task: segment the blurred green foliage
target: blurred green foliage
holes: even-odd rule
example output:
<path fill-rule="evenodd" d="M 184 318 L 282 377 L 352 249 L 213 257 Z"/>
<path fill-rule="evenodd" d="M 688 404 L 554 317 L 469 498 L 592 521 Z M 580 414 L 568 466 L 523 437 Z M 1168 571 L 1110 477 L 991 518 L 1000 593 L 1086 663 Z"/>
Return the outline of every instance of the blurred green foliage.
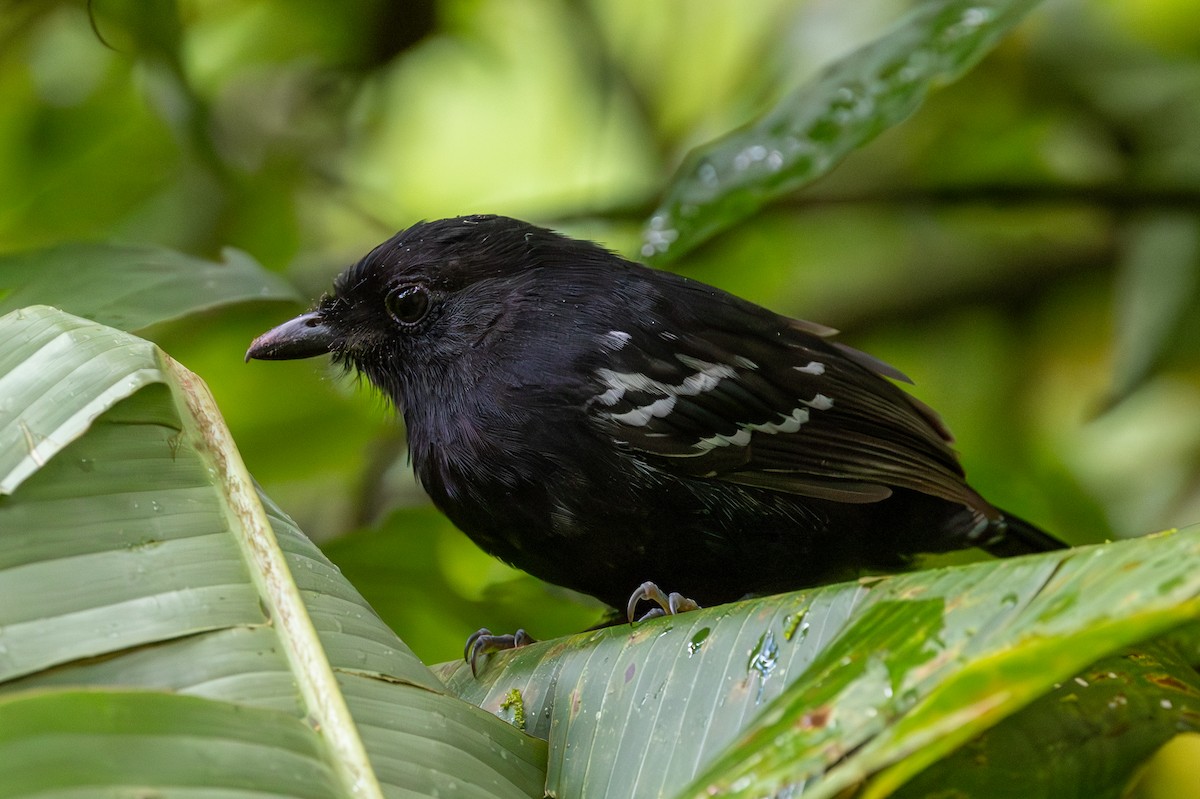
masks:
<path fill-rule="evenodd" d="M 0 4 L 0 255 L 84 240 L 157 245 L 215 259 L 227 245 L 241 248 L 315 298 L 337 271 L 396 230 L 419 219 L 482 211 L 519 215 L 636 255 L 643 226 L 688 150 L 751 120 L 830 62 L 878 36 L 910 6 L 900 0 L 825 2 L 462 0 L 431 2 L 251 0 L 94 0 L 90 3 L 44 1 Z M 901 367 L 955 431 L 971 481 L 992 500 L 1081 544 L 1102 535 L 1127 536 L 1200 520 L 1200 245 L 1200 10 L 1193 0 L 1049 0 L 964 79 L 937 92 L 910 120 L 891 128 L 828 174 L 690 253 L 672 267 L 784 312 L 839 327 L 847 340 Z M 150 336 L 209 383 L 254 475 L 427 661 L 450 659 L 474 628 L 526 626 L 539 638 L 577 630 L 600 615 L 484 557 L 426 506 L 404 463 L 402 431 L 380 399 L 330 369 L 310 362 L 243 365 L 248 340 L 301 307 L 261 301 L 154 326 Z"/>

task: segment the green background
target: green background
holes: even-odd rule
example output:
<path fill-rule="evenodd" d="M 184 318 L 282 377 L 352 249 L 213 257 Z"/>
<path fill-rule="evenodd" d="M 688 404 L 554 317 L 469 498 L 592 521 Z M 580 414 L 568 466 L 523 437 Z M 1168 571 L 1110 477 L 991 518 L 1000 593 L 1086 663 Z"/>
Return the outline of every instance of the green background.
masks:
<path fill-rule="evenodd" d="M 638 255 L 642 228 L 687 151 L 754 118 L 829 62 L 878 36 L 909 7 L 903 2 L 504 2 L 98 1 L 0 3 L 0 255 L 83 240 L 159 245 L 213 260 L 232 245 L 288 278 L 305 302 L 325 290 L 334 274 L 392 232 L 419 219 L 476 212 L 516 215 Z M 778 310 L 840 328 L 845 340 L 899 366 L 954 430 L 971 482 L 989 499 L 1077 543 L 1134 535 L 1200 520 L 1200 80 L 1200 9 L 1193 0 L 1053 0 L 1042 5 L 980 65 L 822 178 L 668 265 Z M 526 627 L 539 638 L 574 631 L 596 620 L 599 611 L 488 559 L 427 506 L 405 465 L 402 428 L 379 397 L 319 362 L 242 364 L 250 338 L 305 307 L 275 300 L 212 311 L 143 331 L 209 383 L 252 472 L 426 662 L 452 659 L 473 629 Z"/>

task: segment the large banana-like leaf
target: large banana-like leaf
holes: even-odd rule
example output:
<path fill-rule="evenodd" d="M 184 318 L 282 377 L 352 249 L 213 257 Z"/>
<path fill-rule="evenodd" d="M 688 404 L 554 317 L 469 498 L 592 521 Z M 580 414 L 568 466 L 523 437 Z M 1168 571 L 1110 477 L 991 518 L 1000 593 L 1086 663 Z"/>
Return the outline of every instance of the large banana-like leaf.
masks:
<path fill-rule="evenodd" d="M 0 796 L 103 795 L 242 796 L 542 796 L 545 744 L 451 696 L 284 515 L 257 493 L 203 383 L 148 342 L 47 307 L 32 307 L 0 317 L 0 730 Z"/>
<path fill-rule="evenodd" d="M 549 788 L 555 795 L 620 796 L 728 796 L 885 797 L 971 740 L 974 753 L 996 751 L 994 774 L 968 758 L 956 761 L 969 778 L 944 768 L 920 784 L 992 786 L 975 795 L 1067 795 L 1047 788 L 1069 786 L 1080 796 L 1116 796 L 1147 754 L 1178 731 L 1200 729 L 1200 680 L 1187 662 L 1169 654 L 1154 656 L 1155 671 L 1144 666 L 1145 653 L 1125 649 L 1192 622 L 1200 611 L 1200 528 L 1046 555 L 915 573 L 762 599 L 534 646 L 492 659 L 477 680 L 459 663 L 443 667 L 442 674 L 458 694 L 503 717 L 519 716 L 524 728 L 550 741 Z M 1060 754 L 1012 775 L 1013 752 L 1004 743 L 1019 739 Z M 1011 715 L 1015 727 L 978 737 Z M 1088 763 L 1103 750 L 1105 770 Z M 1095 675 L 1079 674 L 1093 663 Z"/>

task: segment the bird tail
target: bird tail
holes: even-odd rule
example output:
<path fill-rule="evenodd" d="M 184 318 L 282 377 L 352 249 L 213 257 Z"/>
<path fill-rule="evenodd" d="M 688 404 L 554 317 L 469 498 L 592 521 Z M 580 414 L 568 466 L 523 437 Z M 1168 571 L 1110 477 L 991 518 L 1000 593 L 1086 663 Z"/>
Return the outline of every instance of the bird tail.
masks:
<path fill-rule="evenodd" d="M 1069 545 L 1029 522 L 1005 511 L 1001 511 L 1002 517 L 994 526 L 995 532 L 1000 533 L 982 546 L 986 551 L 997 557 L 1008 557 L 1066 549 Z"/>

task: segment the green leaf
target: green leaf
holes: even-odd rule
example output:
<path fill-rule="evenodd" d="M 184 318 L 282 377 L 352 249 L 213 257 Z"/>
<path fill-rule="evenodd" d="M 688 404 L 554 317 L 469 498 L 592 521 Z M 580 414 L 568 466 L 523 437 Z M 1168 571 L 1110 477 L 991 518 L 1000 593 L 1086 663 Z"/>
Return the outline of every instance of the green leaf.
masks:
<path fill-rule="evenodd" d="M 224 262 L 211 262 L 159 247 L 74 243 L 47 249 L 0 256 L 0 315 L 33 304 L 48 304 L 105 325 L 133 331 L 200 311 L 240 302 L 259 300 L 300 301 L 296 291 L 281 277 L 266 270 L 247 254 L 229 247 L 223 251 Z"/>
<path fill-rule="evenodd" d="M 1099 661 L 980 736 L 914 778 L 897 793 L 897 797 L 932 797 L 949 784 L 954 786 L 956 799 L 1009 797 L 1019 798 L 1080 796 L 1092 799 L 1116 799 L 1124 794 L 1127 781 L 1158 748 L 1182 731 L 1200 731 L 1200 676 L 1188 661 L 1166 643 L 1152 642 Z"/>
<path fill-rule="evenodd" d="M 368 797 L 391 793 L 524 797 L 543 795 L 545 745 L 451 696 L 287 517 L 257 492 L 203 383 L 156 348 L 130 335 L 42 306 L 0 317 L 0 385 L 14 404 L 0 412 L 0 429 L 27 430 L 34 443 L 54 439 L 27 469 L 28 455 L 4 461 L 0 477 L 13 491 L 0 499 L 0 730 L 18 730 L 0 749 L 44 765 L 9 795 L 30 795 L 43 789 L 42 772 L 63 793 L 109 783 L 172 791 L 209 765 L 231 790 L 291 796 L 295 769 L 312 776 L 313 795 Z M 72 754 L 83 743 L 92 752 L 140 751 L 159 762 L 148 764 L 122 754 L 103 767 Z M 264 770 L 250 786 L 242 766 L 259 759 Z M 59 342 L 56 357 L 45 361 L 41 341 Z M 259 744 L 245 740 L 244 729 L 259 723 Z M 58 425 L 58 417 L 91 420 L 91 424 Z M 41 379 L 61 359 L 65 372 Z M 182 739 L 189 722 L 198 726 L 188 741 Z M 143 375 L 139 386 L 128 385 L 128 374 Z M 37 733 L 36 719 L 45 716 L 49 726 Z"/>
<path fill-rule="evenodd" d="M 0 785 L 0 797 L 66 795 L 83 787 L 94 795 L 150 795 L 149 786 L 169 788 L 172 796 L 284 796 L 316 799 L 351 795 L 339 781 L 321 741 L 303 721 L 290 714 L 186 696 L 159 693 L 86 690 L 66 690 L 0 695 L 0 763 L 4 763 L 4 778 Z"/>
<path fill-rule="evenodd" d="M 1136 389 L 1159 363 L 1171 343 L 1180 337 L 1183 326 L 1191 323 L 1200 307 L 1200 219 L 1190 212 L 1148 214 L 1130 221 L 1125 232 L 1115 295 L 1117 306 L 1113 399 L 1122 399 Z"/>
<path fill-rule="evenodd" d="M 29 313 L 19 311 L 0 318 L 0 340 L 6 343 L 0 358 L 0 464 L 0 495 L 11 494 L 21 483 L 88 428 L 102 412 L 147 385 L 166 380 L 148 342 L 128 337 L 111 336 L 102 325 L 34 310 Z M 63 391 L 85 401 L 62 402 Z"/>
<path fill-rule="evenodd" d="M 939 0 L 925 3 L 882 37 L 831 65 L 812 83 L 790 93 L 756 121 L 690 153 L 668 187 L 665 197 L 644 230 L 642 255 L 659 264 L 675 260 L 704 241 L 750 215 L 772 199 L 795 190 L 827 172 L 847 154 L 913 113 L 933 89 L 957 79 L 971 68 L 1036 4 L 1037 0 Z"/>
<path fill-rule="evenodd" d="M 865 796 L 886 796 L 929 766 L 1107 656 L 1192 621 L 1200 612 L 1200 529 L 1042 555 L 909 574 L 767 598 L 538 645 L 493 658 L 476 680 L 459 663 L 443 667 L 441 674 L 460 696 L 508 719 L 517 696 L 529 731 L 550 743 L 548 786 L 559 795 L 571 795 L 583 785 L 601 795 L 690 797 L 792 795 L 827 797 L 854 790 Z"/>

